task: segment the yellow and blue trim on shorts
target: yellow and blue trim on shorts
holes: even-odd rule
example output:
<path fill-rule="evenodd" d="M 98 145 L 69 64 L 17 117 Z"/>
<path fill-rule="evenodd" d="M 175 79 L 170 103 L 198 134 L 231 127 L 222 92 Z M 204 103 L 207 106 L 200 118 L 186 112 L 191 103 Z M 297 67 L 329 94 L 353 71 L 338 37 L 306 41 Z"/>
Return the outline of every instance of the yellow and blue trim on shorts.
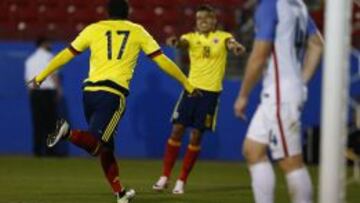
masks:
<path fill-rule="evenodd" d="M 106 128 L 105 129 L 101 138 L 101 140 L 107 143 L 110 139 L 114 133 L 115 130 L 124 112 L 126 105 L 126 100 L 124 96 L 125 95 L 120 95 L 120 99 L 119 106 L 118 110 L 114 113 Z"/>
<path fill-rule="evenodd" d="M 103 91 L 111 93 L 119 96 L 119 106 L 112 116 L 109 122 L 105 128 L 101 136 L 101 140 L 106 143 L 109 142 L 109 141 L 114 133 L 117 126 L 120 120 L 121 119 L 126 107 L 126 98 L 129 94 L 129 91 L 125 88 L 112 81 L 108 80 L 101 80 L 103 81 L 98 81 L 94 82 L 90 81 L 86 81 L 83 86 L 84 91 L 92 91 L 94 92 L 99 91 Z"/>

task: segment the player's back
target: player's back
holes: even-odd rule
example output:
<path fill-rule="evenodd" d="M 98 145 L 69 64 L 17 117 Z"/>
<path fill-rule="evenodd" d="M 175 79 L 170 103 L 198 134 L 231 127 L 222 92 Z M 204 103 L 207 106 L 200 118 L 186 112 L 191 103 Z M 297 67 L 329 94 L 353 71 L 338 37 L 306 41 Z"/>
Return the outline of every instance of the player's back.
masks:
<path fill-rule="evenodd" d="M 274 46 L 266 74 L 265 73 L 263 95 L 270 97 L 272 101 L 276 101 L 276 97 L 280 98 L 282 102 L 290 101 L 294 100 L 298 101 L 303 99 L 303 91 L 302 93 L 303 84 L 301 71 L 303 54 L 305 50 L 305 46 L 307 35 L 308 23 L 310 19 L 305 5 L 302 0 L 263 0 L 260 4 L 272 5 L 268 8 L 273 10 L 276 22 L 274 26 L 274 38 L 273 40 Z M 269 16 L 260 16 L 263 18 Z"/>
<path fill-rule="evenodd" d="M 87 26 L 71 44 L 75 50 L 82 51 L 89 47 L 91 52 L 90 61 L 90 67 L 88 79 L 85 81 L 96 82 L 109 80 L 127 89 L 132 76 L 140 51 L 143 50 L 146 54 L 150 54 L 155 51 L 159 50 L 159 46 L 141 25 L 125 20 L 104 20 Z"/>

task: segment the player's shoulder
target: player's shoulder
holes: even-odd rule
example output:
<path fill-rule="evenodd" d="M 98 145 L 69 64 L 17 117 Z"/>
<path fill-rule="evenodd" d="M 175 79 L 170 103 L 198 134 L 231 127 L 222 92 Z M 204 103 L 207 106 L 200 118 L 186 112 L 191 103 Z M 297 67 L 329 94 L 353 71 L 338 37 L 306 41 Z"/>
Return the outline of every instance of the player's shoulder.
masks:
<path fill-rule="evenodd" d="M 184 38 L 190 40 L 197 40 L 200 36 L 200 34 L 196 31 L 188 31 L 190 32 L 186 32 L 181 35 L 181 38 Z"/>
<path fill-rule="evenodd" d="M 83 28 L 81 32 L 83 33 L 86 32 L 94 31 L 97 27 L 98 29 L 99 23 L 100 21 L 96 22 L 94 22 L 87 25 Z"/>
<path fill-rule="evenodd" d="M 141 24 L 133 22 L 129 20 L 123 20 L 122 22 L 128 26 L 133 28 L 136 29 L 145 29 Z"/>
<path fill-rule="evenodd" d="M 259 0 L 257 4 L 260 5 L 266 5 L 267 6 L 277 4 L 277 2 L 282 1 L 284 0 Z"/>
<path fill-rule="evenodd" d="M 147 31 L 144 26 L 138 23 L 133 22 L 129 20 L 124 20 L 123 23 L 131 29 L 135 31 Z"/>
<path fill-rule="evenodd" d="M 184 36 L 192 37 L 196 36 L 196 31 L 188 31 L 190 32 L 186 32 L 181 35 Z"/>
<path fill-rule="evenodd" d="M 260 12 L 276 12 L 276 8 L 277 6 L 278 0 L 260 0 L 257 4 L 257 11 Z"/>
<path fill-rule="evenodd" d="M 255 19 L 256 21 L 277 18 L 278 12 L 277 6 L 278 4 L 278 0 L 262 0 L 260 1 L 259 1 L 256 8 Z M 283 1 L 281 0 L 279 0 L 279 1 Z"/>
<path fill-rule="evenodd" d="M 106 27 L 110 26 L 112 27 L 123 26 L 121 27 L 125 26 L 129 29 L 139 30 L 144 29 L 142 25 L 132 22 L 128 20 L 101 20 L 88 25 L 86 28 L 89 29 L 93 29 L 100 28 L 105 26 Z"/>

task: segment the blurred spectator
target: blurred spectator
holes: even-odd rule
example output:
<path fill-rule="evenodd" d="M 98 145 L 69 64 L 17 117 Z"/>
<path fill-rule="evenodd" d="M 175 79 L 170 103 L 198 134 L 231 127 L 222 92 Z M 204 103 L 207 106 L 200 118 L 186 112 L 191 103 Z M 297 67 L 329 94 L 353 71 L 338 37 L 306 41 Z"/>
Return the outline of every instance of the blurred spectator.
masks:
<path fill-rule="evenodd" d="M 356 99 L 355 103 L 357 104 L 353 106 L 352 116 L 352 119 L 348 128 L 349 134 L 347 142 L 347 149 L 346 154 L 348 159 L 352 161 L 359 160 L 360 160 L 360 106 L 358 102 L 359 99 Z"/>
<path fill-rule="evenodd" d="M 32 112 L 33 128 L 33 152 L 35 156 L 52 156 L 57 155 L 55 151 L 46 147 L 46 138 L 48 134 L 54 131 L 57 118 L 57 110 L 58 102 L 61 97 L 61 89 L 58 76 L 56 74 L 44 81 L 43 85 L 39 88 L 35 89 L 32 87 L 28 87 Z M 46 66 L 53 57 L 51 50 L 51 42 L 48 38 L 42 38 L 37 39 L 36 44 L 37 49 L 25 60 L 25 81 L 29 81 L 42 71 L 42 68 Z"/>

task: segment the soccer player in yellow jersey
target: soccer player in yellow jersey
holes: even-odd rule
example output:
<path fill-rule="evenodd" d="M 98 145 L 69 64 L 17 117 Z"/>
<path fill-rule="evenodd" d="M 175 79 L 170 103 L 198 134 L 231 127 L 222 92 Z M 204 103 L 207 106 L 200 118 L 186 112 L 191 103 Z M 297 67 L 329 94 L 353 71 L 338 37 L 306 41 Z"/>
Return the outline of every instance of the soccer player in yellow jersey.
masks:
<path fill-rule="evenodd" d="M 182 35 L 179 40 L 173 37 L 167 40 L 169 44 L 181 48 L 187 49 L 190 57 L 190 65 L 189 80 L 192 85 L 201 91 L 202 97 L 189 97 L 187 92 L 182 93 L 172 116 L 173 128 L 167 143 L 164 157 L 162 174 L 158 181 L 153 185 L 153 189 L 158 191 L 166 189 L 170 175 L 178 155 L 182 139 L 186 127 L 192 127 L 190 141 L 183 162 L 182 169 L 172 192 L 175 194 L 184 194 L 184 186 L 187 180 L 188 176 L 196 161 L 201 147 L 201 142 L 204 131 L 215 129 L 217 108 L 219 96 L 222 90 L 222 83 L 224 76 L 228 51 L 232 51 L 234 54 L 238 55 L 245 51 L 244 47 L 234 39 L 230 33 L 222 31 L 216 29 L 216 16 L 213 8 L 207 5 L 204 5 L 199 7 L 196 13 L 196 31 Z"/>
<path fill-rule="evenodd" d="M 77 55 L 89 48 L 91 52 L 89 74 L 84 83 L 83 94 L 83 101 L 85 116 L 89 126 L 88 130 L 71 130 L 67 122 L 63 120 L 59 121 L 55 133 L 48 137 L 48 146 L 52 147 L 65 138 L 77 146 L 85 150 L 92 155 L 100 157 L 101 165 L 107 179 L 113 191 L 117 198 L 117 203 L 127 203 L 135 194 L 135 190 L 125 190 L 120 183 L 118 167 L 114 154 L 114 136 L 117 125 L 124 112 L 126 104 L 126 97 L 129 93 L 129 83 L 133 75 L 134 68 L 137 62 L 138 55 L 142 49 L 161 69 L 180 82 L 189 94 L 197 92 L 177 66 L 161 52 L 160 47 L 150 34 L 140 25 L 126 20 L 128 15 L 128 3 L 124 0 L 109 0 L 108 7 L 109 19 L 101 21 L 91 24 L 84 29 L 68 47 L 56 55 L 43 72 L 38 75 L 31 81 L 31 85 L 38 87 L 49 75 L 57 70 L 72 59 Z"/>

